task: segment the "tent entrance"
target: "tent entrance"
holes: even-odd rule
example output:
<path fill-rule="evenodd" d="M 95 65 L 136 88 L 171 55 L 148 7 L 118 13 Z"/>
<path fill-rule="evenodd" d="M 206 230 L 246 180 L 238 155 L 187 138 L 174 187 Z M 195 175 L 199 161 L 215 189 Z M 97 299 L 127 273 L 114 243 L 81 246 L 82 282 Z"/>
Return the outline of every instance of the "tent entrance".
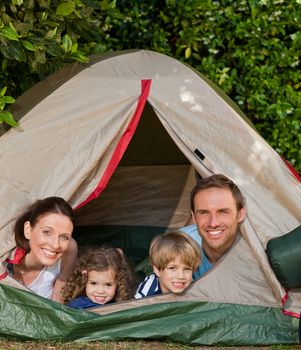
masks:
<path fill-rule="evenodd" d="M 154 110 L 150 104 L 146 102 L 144 109 L 135 133 L 123 157 L 120 162 L 119 166 L 131 166 L 162 165 L 189 164 L 187 159 L 171 138 L 159 120 Z"/>
<path fill-rule="evenodd" d="M 124 249 L 127 255 L 137 264 L 147 256 L 150 241 L 156 235 L 168 229 L 183 227 L 190 216 L 190 191 L 194 184 L 194 171 L 186 158 L 172 140 L 157 117 L 152 107 L 147 102 L 135 133 L 122 159 L 101 195 L 76 211 L 76 222 L 75 237 L 80 247 L 86 245 L 98 245 L 105 242 Z"/>

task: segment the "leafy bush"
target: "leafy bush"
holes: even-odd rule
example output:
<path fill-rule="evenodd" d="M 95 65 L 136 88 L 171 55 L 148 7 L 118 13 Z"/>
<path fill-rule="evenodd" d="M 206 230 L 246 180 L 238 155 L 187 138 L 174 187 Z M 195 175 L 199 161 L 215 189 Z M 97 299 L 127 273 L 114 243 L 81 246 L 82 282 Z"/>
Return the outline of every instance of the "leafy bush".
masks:
<path fill-rule="evenodd" d="M 75 60 L 85 61 L 89 54 L 121 49 L 138 48 L 151 49 L 174 57 L 193 66 L 222 88 L 240 107 L 253 122 L 265 139 L 300 171 L 301 167 L 301 74 L 300 68 L 301 46 L 301 0 L 187 0 L 183 1 L 179 0 L 117 0 L 113 1 L 79 0 L 56 1 L 44 0 L 5 0 L 0 7 L 0 57 L 2 64 L 0 89 L 7 86 L 7 93 L 16 97 L 25 91 L 31 86 L 66 63 Z"/>

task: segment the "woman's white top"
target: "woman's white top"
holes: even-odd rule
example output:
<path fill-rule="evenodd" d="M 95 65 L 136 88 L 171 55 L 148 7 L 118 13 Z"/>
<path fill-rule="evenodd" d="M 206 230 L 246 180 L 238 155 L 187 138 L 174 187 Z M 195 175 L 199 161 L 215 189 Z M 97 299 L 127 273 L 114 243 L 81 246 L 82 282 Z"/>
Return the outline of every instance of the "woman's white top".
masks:
<path fill-rule="evenodd" d="M 45 298 L 46 298 L 50 299 L 52 295 L 55 282 L 60 273 L 61 269 L 61 259 L 59 259 L 54 265 L 50 266 L 45 266 L 41 271 L 34 281 L 29 285 L 26 287 L 35 293 Z"/>

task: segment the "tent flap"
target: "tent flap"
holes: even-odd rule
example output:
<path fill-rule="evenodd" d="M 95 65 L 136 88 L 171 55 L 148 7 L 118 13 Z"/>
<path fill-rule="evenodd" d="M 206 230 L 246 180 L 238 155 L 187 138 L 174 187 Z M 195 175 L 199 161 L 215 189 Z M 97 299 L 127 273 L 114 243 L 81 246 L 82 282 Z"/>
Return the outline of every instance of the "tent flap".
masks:
<path fill-rule="evenodd" d="M 197 345 L 221 345 L 234 346 L 255 345 L 288 344 L 298 343 L 298 320 L 284 315 L 279 308 L 274 308 L 229 304 L 198 302 L 176 302 L 150 305 L 113 313 L 109 315 L 101 316 L 85 311 L 75 310 L 24 291 L 0 285 L 0 294 L 1 316 L 7 322 L 1 322 L 1 337 L 25 340 L 81 341 L 104 340 L 155 339 Z"/>

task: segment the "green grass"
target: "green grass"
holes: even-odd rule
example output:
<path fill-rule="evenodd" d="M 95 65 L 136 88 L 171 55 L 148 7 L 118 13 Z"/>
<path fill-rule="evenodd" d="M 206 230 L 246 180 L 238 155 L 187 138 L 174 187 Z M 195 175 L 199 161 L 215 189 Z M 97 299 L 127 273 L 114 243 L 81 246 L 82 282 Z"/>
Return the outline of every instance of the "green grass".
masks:
<path fill-rule="evenodd" d="M 301 345 L 276 345 L 268 347 L 215 347 L 191 346 L 167 342 L 149 341 L 101 342 L 82 342 L 84 343 L 72 342 L 67 343 L 28 341 L 29 342 L 8 341 L 0 338 L 0 350 L 141 350 L 207 350 L 238 350 L 236 349 L 245 350 L 301 350 Z"/>

